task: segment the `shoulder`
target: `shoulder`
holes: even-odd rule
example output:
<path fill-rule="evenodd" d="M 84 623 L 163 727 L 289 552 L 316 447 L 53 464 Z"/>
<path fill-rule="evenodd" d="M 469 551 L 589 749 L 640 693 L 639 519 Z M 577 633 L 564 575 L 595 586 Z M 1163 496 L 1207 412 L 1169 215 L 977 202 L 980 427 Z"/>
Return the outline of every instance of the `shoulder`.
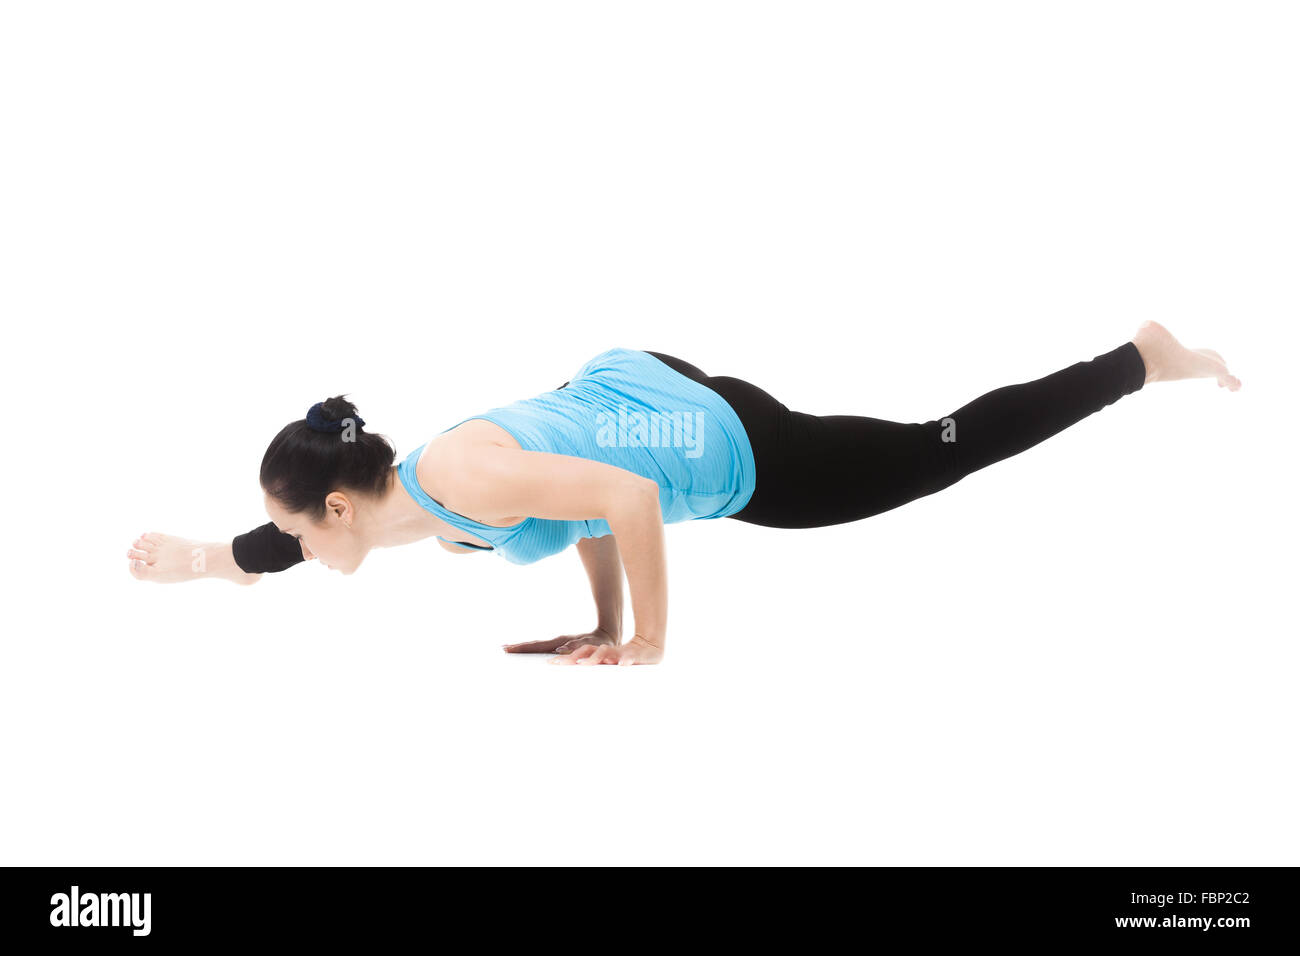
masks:
<path fill-rule="evenodd" d="M 506 448 L 494 442 L 468 436 L 449 436 L 425 448 L 415 466 L 416 479 L 426 493 L 445 508 L 478 521 L 488 523 L 505 518 L 507 514 L 500 514 L 495 501 L 497 489 L 519 471 L 521 450 Z M 466 549 L 448 548 L 459 553 Z"/>
<path fill-rule="evenodd" d="M 447 433 L 426 445 L 415 465 L 416 478 L 427 493 L 436 498 L 434 487 L 450 492 L 479 481 L 484 477 L 484 471 L 499 459 L 503 446 L 495 440 L 495 434 L 462 426 L 454 432 Z"/>
<path fill-rule="evenodd" d="M 447 501 L 447 496 L 455 492 L 456 476 L 463 473 L 465 464 L 470 456 L 463 442 L 449 436 L 427 444 L 414 464 L 414 477 L 424 492 L 444 506 L 455 509 Z"/>

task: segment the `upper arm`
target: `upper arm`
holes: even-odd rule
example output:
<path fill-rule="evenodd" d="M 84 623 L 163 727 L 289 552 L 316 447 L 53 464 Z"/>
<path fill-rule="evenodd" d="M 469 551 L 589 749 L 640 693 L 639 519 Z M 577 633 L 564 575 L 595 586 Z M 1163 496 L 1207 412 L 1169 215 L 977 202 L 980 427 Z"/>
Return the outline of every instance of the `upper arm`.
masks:
<path fill-rule="evenodd" d="M 458 505 L 453 510 L 491 521 L 520 515 L 559 520 L 606 519 L 628 507 L 641 507 L 651 500 L 658 501 L 658 484 L 630 470 L 580 457 L 516 449 L 488 443 L 466 447 L 458 455 L 445 480 L 439 481 Z"/>

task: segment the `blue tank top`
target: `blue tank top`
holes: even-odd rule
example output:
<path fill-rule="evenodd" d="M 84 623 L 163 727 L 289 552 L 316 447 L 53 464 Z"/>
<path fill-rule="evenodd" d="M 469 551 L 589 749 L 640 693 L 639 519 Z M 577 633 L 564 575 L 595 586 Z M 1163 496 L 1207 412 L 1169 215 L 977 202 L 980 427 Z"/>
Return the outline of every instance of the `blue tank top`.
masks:
<path fill-rule="evenodd" d="M 525 451 L 541 451 L 596 460 L 631 471 L 657 482 L 664 523 L 724 517 L 742 511 L 754 492 L 757 474 L 750 441 L 734 409 L 716 392 L 673 369 L 645 351 L 617 348 L 601 353 L 584 364 L 565 386 L 467 418 L 442 432 L 474 419 L 487 419 L 508 431 Z M 451 525 L 492 544 L 491 550 L 514 564 L 528 564 L 563 550 L 584 537 L 601 537 L 612 533 L 605 519 L 559 520 L 531 517 L 505 528 L 482 524 L 447 509 L 424 492 L 416 478 L 416 465 L 425 446 L 420 446 L 402 461 L 397 470 L 402 485 L 417 503 Z"/>

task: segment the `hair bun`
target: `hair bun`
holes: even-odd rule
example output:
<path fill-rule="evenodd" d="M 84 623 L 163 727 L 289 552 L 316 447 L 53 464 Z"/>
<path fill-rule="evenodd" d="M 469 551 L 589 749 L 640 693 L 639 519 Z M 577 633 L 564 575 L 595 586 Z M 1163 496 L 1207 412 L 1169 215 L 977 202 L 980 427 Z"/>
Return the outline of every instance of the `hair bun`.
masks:
<path fill-rule="evenodd" d="M 360 418 L 354 405 L 342 396 L 337 396 L 312 405 L 305 417 L 306 424 L 313 430 L 324 433 L 341 433 L 349 421 L 359 429 L 365 426 L 364 420 Z"/>

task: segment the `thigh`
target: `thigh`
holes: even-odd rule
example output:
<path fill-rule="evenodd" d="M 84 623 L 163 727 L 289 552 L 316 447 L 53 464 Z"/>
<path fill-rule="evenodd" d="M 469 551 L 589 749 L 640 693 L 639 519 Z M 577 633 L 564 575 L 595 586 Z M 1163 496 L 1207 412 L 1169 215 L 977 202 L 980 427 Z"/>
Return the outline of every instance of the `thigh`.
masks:
<path fill-rule="evenodd" d="M 755 492 L 744 509 L 730 517 L 750 523 L 782 528 L 811 528 L 856 521 L 896 507 L 946 487 L 955 480 L 951 459 L 951 445 L 942 442 L 940 422 L 904 423 L 857 415 L 816 415 L 792 410 L 757 385 L 734 377 L 713 376 L 710 385 L 736 409 L 754 450 L 757 478 Z"/>
<path fill-rule="evenodd" d="M 906 424 L 860 416 L 839 415 L 819 416 L 793 411 L 768 391 L 735 376 L 709 375 L 687 361 L 663 353 L 649 352 L 669 366 L 718 393 L 736 413 L 748 437 L 755 460 L 756 488 L 745 508 L 730 517 L 750 523 L 786 528 L 816 527 L 858 520 L 943 488 L 948 472 L 938 440 L 939 423 Z"/>
<path fill-rule="evenodd" d="M 940 490 L 955 480 L 937 422 L 903 423 L 855 415 L 814 415 L 791 410 L 783 421 L 767 457 L 766 484 L 759 482 L 764 492 L 733 518 L 783 529 L 821 527 L 863 519 Z"/>

